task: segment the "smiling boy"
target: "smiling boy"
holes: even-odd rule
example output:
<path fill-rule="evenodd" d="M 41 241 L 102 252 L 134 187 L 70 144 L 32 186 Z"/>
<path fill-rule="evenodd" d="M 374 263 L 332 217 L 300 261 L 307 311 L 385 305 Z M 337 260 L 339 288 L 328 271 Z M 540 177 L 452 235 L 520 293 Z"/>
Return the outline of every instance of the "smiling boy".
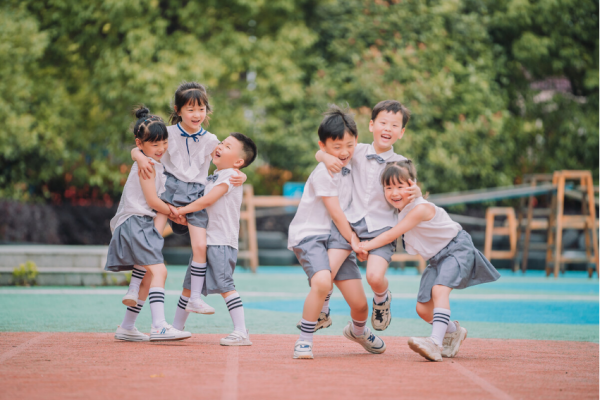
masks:
<path fill-rule="evenodd" d="M 360 240 L 367 240 L 373 238 L 395 226 L 398 218 L 396 209 L 389 204 L 384 197 L 380 177 L 387 163 L 405 160 L 406 158 L 395 153 L 393 147 L 394 143 L 403 137 L 406 125 L 410 117 L 410 111 L 398 101 L 386 100 L 378 103 L 373 109 L 368 131 L 373 132 L 373 144 L 358 144 L 351 162 L 353 172 L 352 202 L 346 214 L 352 228 Z M 391 301 L 391 293 L 388 288 L 389 284 L 385 275 L 393 254 L 396 250 L 396 241 L 371 251 L 367 260 L 367 280 L 374 292 L 373 309 L 371 320 L 373 328 L 380 331 L 384 330 L 389 326 L 391 319 L 390 305 Z M 353 249 L 336 228 L 332 226 L 330 242 L 335 242 L 329 247 L 345 250 L 349 253 Z M 324 162 L 330 172 L 339 172 L 341 161 L 337 158 L 320 151 L 316 155 L 316 160 Z M 409 190 L 411 200 L 422 195 L 420 189 L 414 183 Z"/>

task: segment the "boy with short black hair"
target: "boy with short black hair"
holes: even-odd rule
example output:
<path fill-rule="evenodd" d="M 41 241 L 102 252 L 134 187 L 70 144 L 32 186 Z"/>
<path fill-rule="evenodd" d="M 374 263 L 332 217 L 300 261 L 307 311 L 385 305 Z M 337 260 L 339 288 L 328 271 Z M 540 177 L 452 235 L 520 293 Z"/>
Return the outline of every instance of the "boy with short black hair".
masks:
<path fill-rule="evenodd" d="M 385 343 L 371 332 L 365 325 L 368 317 L 368 306 L 362 285 L 360 272 L 354 258 L 349 260 L 349 254 L 342 250 L 329 248 L 331 226 L 336 226 L 344 240 L 351 242 L 352 230 L 343 212 L 351 202 L 352 186 L 352 173 L 350 164 L 355 148 L 358 134 L 355 123 L 351 116 L 333 104 L 326 113 L 319 127 L 319 145 L 322 151 L 339 160 L 342 166 L 338 174 L 330 174 L 324 164 L 320 163 L 308 178 L 297 212 L 289 228 L 288 248 L 294 252 L 308 277 L 311 289 L 305 301 L 300 327 L 301 333 L 295 344 L 293 359 L 312 359 L 313 334 L 319 323 L 318 317 L 321 313 L 325 299 L 330 295 L 333 281 L 339 288 L 350 307 L 352 320 L 342 331 L 345 337 L 360 344 L 369 352 L 377 354 L 385 352 Z"/>
<path fill-rule="evenodd" d="M 394 143 L 403 137 L 411 112 L 397 100 L 387 100 L 378 103 L 373 109 L 369 127 L 374 139 L 372 144 L 358 144 L 352 160 L 353 177 L 352 202 L 346 213 L 351 226 L 359 239 L 364 240 L 371 239 L 397 225 L 398 211 L 388 203 L 384 197 L 380 177 L 387 163 L 405 160 L 406 158 L 395 153 L 393 147 Z M 367 280 L 374 292 L 373 309 L 371 320 L 374 330 L 383 331 L 388 327 L 391 320 L 390 306 L 391 302 L 391 293 L 388 289 L 388 281 L 385 275 L 393 254 L 396 250 L 396 241 L 369 252 L 367 263 Z M 319 150 L 316 156 L 317 161 L 323 162 L 331 173 L 339 172 L 342 167 L 339 159 Z M 345 237 L 334 226 L 331 233 L 333 243 L 330 247 L 346 250 L 346 254 L 350 254 L 352 247 Z M 421 190 L 411 181 L 410 198 L 413 199 L 421 196 Z"/>
<path fill-rule="evenodd" d="M 200 294 L 220 293 L 227 304 L 234 326 L 234 331 L 228 336 L 220 340 L 221 345 L 239 346 L 252 344 L 245 325 L 243 305 L 239 295 L 235 289 L 233 274 L 237 260 L 240 212 L 243 196 L 242 186 L 234 187 L 230 182 L 230 178 L 237 175 L 235 169 L 245 168 L 255 160 L 257 153 L 257 147 L 251 139 L 240 133 L 231 133 L 229 137 L 222 141 L 212 153 L 212 161 L 217 168 L 212 175 L 208 176 L 203 197 L 183 207 L 172 209 L 173 213 L 179 215 L 180 222 L 184 222 L 184 215 L 201 210 L 206 209 L 208 215 L 207 236 L 207 268 L 203 271 L 198 271 L 190 264 L 187 271 L 173 325 L 183 327 L 190 311 L 203 314 L 212 314 L 215 310 L 200 299 Z"/>

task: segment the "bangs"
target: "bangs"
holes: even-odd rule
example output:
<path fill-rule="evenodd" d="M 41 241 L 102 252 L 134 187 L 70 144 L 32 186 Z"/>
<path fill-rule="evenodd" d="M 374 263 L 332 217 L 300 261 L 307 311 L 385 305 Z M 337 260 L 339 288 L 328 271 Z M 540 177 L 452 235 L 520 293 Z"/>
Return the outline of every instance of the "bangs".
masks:
<path fill-rule="evenodd" d="M 204 92 L 199 89 L 190 89 L 183 92 L 181 95 L 182 104 L 179 108 L 183 107 L 187 105 L 195 106 L 197 105 L 206 107 L 209 112 L 210 108 L 208 101 L 208 98 L 205 92 Z"/>
<path fill-rule="evenodd" d="M 163 141 L 168 139 L 168 132 L 165 124 L 161 122 L 156 122 L 149 125 L 146 130 L 145 134 L 143 138 L 141 138 L 142 142 L 152 142 Z"/>
<path fill-rule="evenodd" d="M 417 181 L 416 170 L 411 160 L 407 160 L 396 162 L 388 163 L 384 171 L 381 176 L 381 183 L 384 187 L 393 184 L 398 183 L 396 184 L 406 183 L 410 180 L 416 183 Z"/>

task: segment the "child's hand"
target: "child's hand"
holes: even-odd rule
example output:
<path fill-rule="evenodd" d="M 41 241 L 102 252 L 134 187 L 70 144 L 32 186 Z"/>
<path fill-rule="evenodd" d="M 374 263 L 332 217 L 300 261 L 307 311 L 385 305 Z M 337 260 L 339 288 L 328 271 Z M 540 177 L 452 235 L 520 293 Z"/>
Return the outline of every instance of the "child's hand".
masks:
<path fill-rule="evenodd" d="M 340 173 L 342 169 L 343 165 L 344 166 L 342 161 L 338 158 L 324 152 L 322 152 L 322 156 L 323 162 L 325 165 L 331 176 L 336 173 Z"/>
<path fill-rule="evenodd" d="M 175 217 L 179 216 L 179 213 L 177 208 L 170 204 L 167 204 L 171 212 L 169 216 L 171 216 Z"/>
<path fill-rule="evenodd" d="M 416 185 L 413 181 L 409 179 L 408 182 L 411 186 L 406 190 L 409 194 L 408 199 L 410 204 L 412 202 L 417 198 L 422 196 L 422 192 L 419 186 Z"/>
<path fill-rule="evenodd" d="M 144 180 L 150 179 L 153 177 L 154 171 L 153 162 L 143 155 L 142 157 L 136 157 L 136 160 L 138 164 L 138 175 Z"/>
<path fill-rule="evenodd" d="M 356 234 L 353 231 L 351 240 L 351 244 L 353 251 L 358 255 L 362 250 L 360 241 Z"/>
<path fill-rule="evenodd" d="M 357 255 L 358 260 L 362 262 L 367 261 L 369 253 L 363 250 L 360 251 L 356 253 Z M 362 243 L 361 246 L 362 248 Z"/>
<path fill-rule="evenodd" d="M 234 175 L 229 179 L 231 184 L 235 187 L 238 187 L 242 185 L 247 179 L 247 175 L 239 170 L 236 169 L 237 175 Z"/>

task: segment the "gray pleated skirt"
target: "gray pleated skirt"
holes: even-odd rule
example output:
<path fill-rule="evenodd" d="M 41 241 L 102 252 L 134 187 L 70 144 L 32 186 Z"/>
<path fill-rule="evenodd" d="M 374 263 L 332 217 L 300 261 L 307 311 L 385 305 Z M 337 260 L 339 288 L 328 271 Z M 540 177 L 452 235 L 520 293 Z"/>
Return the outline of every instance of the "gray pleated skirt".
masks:
<path fill-rule="evenodd" d="M 433 286 L 438 285 L 449 287 L 453 289 L 460 289 L 484 283 L 493 282 L 500 278 L 500 274 L 478 249 L 473 244 L 471 236 L 465 231 L 461 230 L 450 242 L 446 247 L 441 250 L 434 256 L 428 260 L 428 265 L 422 275 L 418 295 L 418 302 L 425 303 L 431 299 L 431 293 Z"/>
<path fill-rule="evenodd" d="M 149 216 L 131 216 L 124 222 L 115 229 L 109 247 L 105 270 L 115 272 L 132 270 L 134 265 L 138 265 L 142 266 L 160 264 L 164 262 L 162 251 L 164 240 L 162 236 L 154 226 L 154 219 Z"/>

